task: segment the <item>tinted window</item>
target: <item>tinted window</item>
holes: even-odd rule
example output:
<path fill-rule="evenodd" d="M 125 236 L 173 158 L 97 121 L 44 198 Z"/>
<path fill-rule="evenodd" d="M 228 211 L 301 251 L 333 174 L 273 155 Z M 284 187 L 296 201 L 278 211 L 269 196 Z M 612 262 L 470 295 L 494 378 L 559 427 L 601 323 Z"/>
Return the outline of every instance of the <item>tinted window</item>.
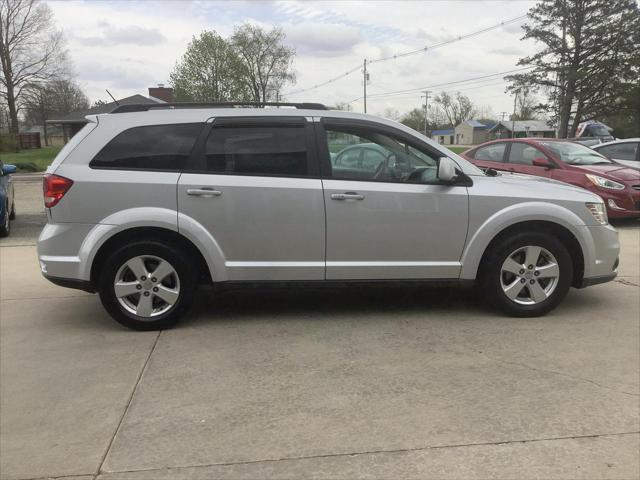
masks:
<path fill-rule="evenodd" d="M 304 125 L 298 126 L 219 127 L 212 130 L 207 140 L 205 154 L 207 171 L 218 173 L 233 173 L 249 175 L 302 176 L 308 174 L 306 138 Z"/>
<path fill-rule="evenodd" d="M 437 158 L 424 151 L 419 150 L 399 139 L 385 134 L 360 128 L 339 128 L 327 127 L 326 132 L 327 146 L 331 156 L 332 178 L 366 181 L 384 181 L 426 183 L 436 183 Z"/>
<path fill-rule="evenodd" d="M 597 149 L 598 152 L 612 159 L 627 160 L 635 160 L 636 155 L 636 151 L 638 147 L 638 143 L 624 143 L 611 145 L 602 147 Z"/>
<path fill-rule="evenodd" d="M 203 125 L 199 124 L 182 124 L 135 127 L 120 133 L 103 148 L 90 163 L 91 167 L 154 170 L 181 170 L 191 150 Z"/>
<path fill-rule="evenodd" d="M 498 144 L 493 144 L 477 149 L 473 157 L 478 160 L 492 161 L 495 162 L 502 162 L 504 153 L 506 147 L 506 143 L 496 143 Z"/>
<path fill-rule="evenodd" d="M 546 156 L 538 149 L 530 145 L 523 143 L 512 143 L 508 158 L 508 162 L 514 164 L 533 165 L 534 158 L 543 158 L 548 160 Z"/>

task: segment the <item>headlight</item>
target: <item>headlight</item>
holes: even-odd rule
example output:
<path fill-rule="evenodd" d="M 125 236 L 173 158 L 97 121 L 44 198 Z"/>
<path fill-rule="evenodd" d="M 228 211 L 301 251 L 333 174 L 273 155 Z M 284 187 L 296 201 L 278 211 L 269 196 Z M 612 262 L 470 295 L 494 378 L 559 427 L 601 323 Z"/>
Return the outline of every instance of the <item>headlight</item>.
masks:
<path fill-rule="evenodd" d="M 606 210 L 604 203 L 585 203 L 586 206 L 597 222 L 603 225 L 607 225 L 608 221 Z"/>
<path fill-rule="evenodd" d="M 625 185 L 599 176 L 590 174 L 586 174 L 586 176 L 591 182 L 597 186 L 604 188 L 617 190 L 621 190 L 625 188 Z"/>

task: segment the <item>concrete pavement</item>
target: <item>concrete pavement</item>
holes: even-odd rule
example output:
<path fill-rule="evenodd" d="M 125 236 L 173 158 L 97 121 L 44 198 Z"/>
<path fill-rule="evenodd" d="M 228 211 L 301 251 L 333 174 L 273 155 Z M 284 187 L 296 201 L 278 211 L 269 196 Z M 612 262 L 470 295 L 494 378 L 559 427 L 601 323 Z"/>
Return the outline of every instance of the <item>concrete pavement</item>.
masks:
<path fill-rule="evenodd" d="M 102 479 L 229 478 L 639 478 L 640 424 L 640 229 L 636 221 L 620 224 L 623 247 L 619 281 L 570 293 L 566 301 L 550 315 L 535 319 L 507 319 L 483 307 L 469 290 L 415 287 L 404 289 L 381 287 L 285 291 L 269 289 L 228 292 L 213 300 L 204 289 L 187 319 L 173 331 L 143 333 L 124 330 L 108 317 L 96 296 L 53 286 L 39 276 L 33 237 L 2 239 L 0 249 L 0 479 L 83 476 Z M 36 189 L 28 181 L 18 186 L 18 198 L 31 199 Z M 37 203 L 25 201 L 19 210 L 38 218 Z"/>

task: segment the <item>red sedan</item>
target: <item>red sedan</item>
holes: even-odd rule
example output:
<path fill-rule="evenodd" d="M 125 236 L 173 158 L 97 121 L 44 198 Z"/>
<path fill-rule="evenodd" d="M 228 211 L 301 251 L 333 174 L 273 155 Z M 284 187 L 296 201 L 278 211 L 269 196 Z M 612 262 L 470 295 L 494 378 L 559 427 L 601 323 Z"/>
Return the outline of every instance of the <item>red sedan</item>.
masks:
<path fill-rule="evenodd" d="M 640 217 L 640 172 L 612 161 L 593 150 L 582 145 L 564 140 L 541 138 L 526 138 L 522 139 L 508 139 L 491 141 L 466 151 L 462 156 L 481 168 L 492 168 L 496 170 L 547 177 L 578 186 L 594 192 L 604 199 L 609 217 Z"/>

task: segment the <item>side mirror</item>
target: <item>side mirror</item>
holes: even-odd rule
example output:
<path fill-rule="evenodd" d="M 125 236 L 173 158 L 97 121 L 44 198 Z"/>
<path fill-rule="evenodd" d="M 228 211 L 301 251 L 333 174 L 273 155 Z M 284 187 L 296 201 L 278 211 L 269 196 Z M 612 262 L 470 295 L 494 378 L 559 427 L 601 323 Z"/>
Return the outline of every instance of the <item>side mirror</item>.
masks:
<path fill-rule="evenodd" d="M 2 169 L 2 173 L 5 175 L 7 175 L 15 173 L 17 169 L 15 165 L 5 164 L 7 165 L 3 165 Z"/>
<path fill-rule="evenodd" d="M 451 183 L 457 179 L 456 168 L 456 164 L 450 158 L 446 157 L 441 157 L 438 162 L 437 177 L 441 182 L 446 183 Z"/>
<path fill-rule="evenodd" d="M 553 167 L 552 163 L 546 158 L 540 157 L 535 157 L 532 162 L 533 166 L 541 167 L 549 169 Z"/>

